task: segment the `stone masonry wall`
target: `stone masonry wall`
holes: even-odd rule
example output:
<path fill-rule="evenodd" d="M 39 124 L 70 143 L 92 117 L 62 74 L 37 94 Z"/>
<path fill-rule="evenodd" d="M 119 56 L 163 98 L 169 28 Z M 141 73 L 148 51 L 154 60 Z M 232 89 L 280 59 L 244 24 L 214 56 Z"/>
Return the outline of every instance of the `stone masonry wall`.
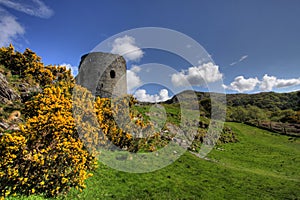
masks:
<path fill-rule="evenodd" d="M 78 76 L 76 78 L 76 82 L 80 85 L 87 88 L 89 90 L 96 96 L 104 97 L 109 98 L 113 97 L 120 96 L 127 94 L 126 66 L 126 61 L 122 56 L 114 54 L 98 52 L 92 52 L 81 57 L 81 61 L 80 63 Z"/>

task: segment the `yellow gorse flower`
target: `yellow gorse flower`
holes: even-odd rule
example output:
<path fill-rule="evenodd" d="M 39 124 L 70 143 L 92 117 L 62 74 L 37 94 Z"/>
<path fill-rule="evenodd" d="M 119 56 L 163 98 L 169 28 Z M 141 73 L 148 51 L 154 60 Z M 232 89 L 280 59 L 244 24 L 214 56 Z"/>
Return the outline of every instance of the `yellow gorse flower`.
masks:
<path fill-rule="evenodd" d="M 20 125 L 20 130 L 12 133 L 8 133 L 0 137 L 0 149 L 1 155 L 0 166 L 0 179 L 11 184 L 8 188 L 6 185 L 0 184 L 0 196 L 8 196 L 20 191 L 28 194 L 41 193 L 54 196 L 67 191 L 73 186 L 82 189 L 85 187 L 85 180 L 90 176 L 88 171 L 94 169 L 96 161 L 90 153 L 85 148 L 77 133 L 75 121 L 72 114 L 72 103 L 69 84 L 64 86 L 51 86 L 44 89 L 43 93 L 39 94 L 25 104 L 25 113 L 28 117 L 25 124 Z"/>

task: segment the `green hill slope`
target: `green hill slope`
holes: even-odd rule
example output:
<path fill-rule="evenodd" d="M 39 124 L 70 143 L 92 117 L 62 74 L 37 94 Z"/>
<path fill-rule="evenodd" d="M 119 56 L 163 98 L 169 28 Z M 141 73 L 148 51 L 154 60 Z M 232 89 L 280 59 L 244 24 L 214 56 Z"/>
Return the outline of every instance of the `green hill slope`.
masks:
<path fill-rule="evenodd" d="M 249 104 L 257 107 L 263 109 L 274 110 L 278 109 L 283 110 L 287 109 L 298 110 L 300 109 L 300 91 L 296 92 L 284 93 L 266 92 L 255 94 L 230 94 L 226 95 L 227 97 L 227 105 L 230 106 L 245 106 Z"/>
<path fill-rule="evenodd" d="M 234 106 L 232 107 L 240 106 L 244 107 L 248 105 L 252 105 L 262 109 L 273 110 L 286 110 L 284 109 L 300 110 L 300 91 L 295 92 L 285 93 L 265 92 L 254 94 L 226 94 L 227 106 Z M 206 92 L 200 92 L 187 90 L 180 93 L 176 95 L 170 99 L 165 102 L 170 104 L 179 102 L 177 96 L 181 96 L 180 97 L 182 101 L 188 101 L 195 97 L 197 98 L 199 102 L 211 99 L 210 98 L 210 93 Z"/>
<path fill-rule="evenodd" d="M 207 160 L 201 159 L 188 152 L 171 165 L 163 169 L 151 173 L 139 174 L 126 173 L 114 170 L 101 164 L 93 177 L 88 180 L 87 187 L 82 193 L 72 191 L 64 198 L 69 199 L 300 199 L 300 139 L 279 135 L 263 130 L 242 124 L 236 123 L 227 123 L 236 133 L 240 142 L 234 143 L 223 144 L 214 149 L 208 156 Z M 37 196 L 36 199 L 42 199 Z"/>

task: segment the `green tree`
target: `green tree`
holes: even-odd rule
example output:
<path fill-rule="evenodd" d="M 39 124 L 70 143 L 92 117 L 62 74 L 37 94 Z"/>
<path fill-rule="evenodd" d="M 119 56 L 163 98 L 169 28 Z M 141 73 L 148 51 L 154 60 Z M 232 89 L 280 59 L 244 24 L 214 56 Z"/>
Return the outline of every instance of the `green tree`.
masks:
<path fill-rule="evenodd" d="M 231 115 L 230 117 L 233 121 L 244 122 L 248 119 L 248 111 L 242 106 L 238 106 L 236 107 L 232 107 L 231 111 Z"/>
<path fill-rule="evenodd" d="M 253 123 L 253 122 L 257 124 L 258 125 L 260 125 L 260 121 L 265 120 L 267 118 L 266 114 L 264 110 L 259 108 L 255 106 L 249 105 L 248 104 L 246 108 L 247 110 L 248 116 L 246 116 L 250 119 L 248 120 Z"/>

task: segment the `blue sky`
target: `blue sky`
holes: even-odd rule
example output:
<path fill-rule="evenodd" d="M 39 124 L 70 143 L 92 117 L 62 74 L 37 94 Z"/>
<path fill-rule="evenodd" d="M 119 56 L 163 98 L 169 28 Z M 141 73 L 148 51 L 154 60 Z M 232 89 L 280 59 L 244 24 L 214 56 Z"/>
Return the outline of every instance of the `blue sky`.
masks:
<path fill-rule="evenodd" d="M 21 51 L 28 47 L 42 57 L 45 64 L 65 64 L 74 69 L 78 66 L 81 55 L 87 53 L 104 40 L 118 33 L 131 29 L 145 27 L 161 27 L 178 31 L 192 38 L 202 45 L 214 61 L 213 65 L 190 66 L 186 63 L 165 54 L 140 48 L 138 43 L 132 35 L 120 36 L 121 42 L 118 47 L 136 49 L 140 56 L 137 60 L 127 59 L 127 66 L 131 84 L 137 86 L 139 98 L 147 100 L 162 100 L 172 95 L 172 90 L 167 94 L 163 87 L 143 86 L 143 81 L 140 74 L 143 63 L 161 61 L 177 70 L 177 85 L 182 79 L 193 80 L 193 73 L 204 76 L 213 82 L 215 76 L 222 79 L 226 92 L 231 93 L 239 92 L 252 93 L 267 91 L 286 92 L 300 90 L 300 1 L 294 0 L 240 0 L 214 0 L 162 1 L 154 0 L 150 1 L 140 0 L 122 1 L 76 0 L 72 1 L 62 0 L 30 0 L 26 1 L 16 0 L 0 0 L 0 46 L 7 45 L 12 42 L 16 48 Z M 207 87 L 196 82 L 193 86 L 197 89 L 206 91 Z M 176 76 L 172 73 L 169 77 L 175 80 Z M 215 70 L 213 75 L 208 73 Z M 116 48 L 114 52 L 121 52 Z"/>

